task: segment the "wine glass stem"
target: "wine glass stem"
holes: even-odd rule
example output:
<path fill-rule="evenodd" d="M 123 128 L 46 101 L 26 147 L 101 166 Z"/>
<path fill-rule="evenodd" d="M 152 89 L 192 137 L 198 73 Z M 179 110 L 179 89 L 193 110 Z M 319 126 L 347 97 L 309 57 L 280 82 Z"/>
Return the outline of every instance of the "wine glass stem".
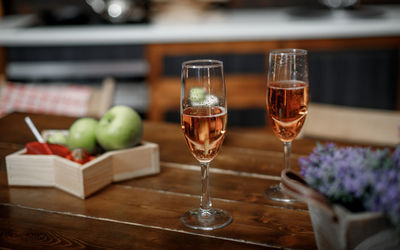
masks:
<path fill-rule="evenodd" d="M 211 195 L 210 197 L 209 180 L 209 167 L 210 163 L 208 162 L 201 162 L 200 164 L 201 168 L 202 188 L 202 190 L 200 202 L 200 210 L 206 212 L 210 210 L 212 206 Z"/>
<path fill-rule="evenodd" d="M 290 170 L 290 162 L 291 146 L 291 142 L 283 142 L 284 148 L 284 164 L 285 170 Z"/>

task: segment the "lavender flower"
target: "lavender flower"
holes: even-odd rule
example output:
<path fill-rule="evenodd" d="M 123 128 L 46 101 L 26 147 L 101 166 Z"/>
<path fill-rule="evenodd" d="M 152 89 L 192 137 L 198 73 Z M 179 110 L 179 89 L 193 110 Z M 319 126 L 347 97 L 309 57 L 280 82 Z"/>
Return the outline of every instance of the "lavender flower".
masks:
<path fill-rule="evenodd" d="M 373 185 L 372 191 L 370 195 L 365 199 L 364 205 L 367 211 L 380 211 L 386 213 L 389 217 L 393 224 L 400 225 L 400 173 L 399 169 L 390 169 L 388 170 L 384 170 L 376 171 L 372 181 Z"/>
<path fill-rule="evenodd" d="M 341 204 L 352 211 L 381 211 L 387 214 L 391 221 L 400 228 L 400 145 L 391 156 L 389 149 L 377 150 L 373 150 L 369 148 L 353 147 L 348 147 L 340 148 L 331 143 L 323 145 L 318 144 L 312 153 L 307 157 L 300 158 L 301 173 L 308 184 L 322 194 L 333 203 Z"/>

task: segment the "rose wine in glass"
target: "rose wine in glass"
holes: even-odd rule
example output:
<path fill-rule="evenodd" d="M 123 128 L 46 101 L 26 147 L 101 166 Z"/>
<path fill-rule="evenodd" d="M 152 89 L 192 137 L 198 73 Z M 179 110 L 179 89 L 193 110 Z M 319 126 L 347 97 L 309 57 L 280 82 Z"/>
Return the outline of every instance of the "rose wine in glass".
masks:
<path fill-rule="evenodd" d="M 294 140 L 300 132 L 304 123 L 307 114 L 308 92 L 308 84 L 300 81 L 288 81 L 286 82 L 273 82 L 268 85 L 268 91 L 267 102 L 268 104 L 267 109 L 269 116 L 272 129 L 277 137 L 284 142 L 289 142 Z"/>
<path fill-rule="evenodd" d="M 225 132 L 226 131 L 227 115 L 225 108 L 221 107 L 213 107 L 209 109 L 202 107 L 191 107 L 184 110 L 182 116 L 182 129 L 183 129 L 186 141 L 191 152 L 196 159 L 200 161 L 211 161 L 216 156 L 223 141 Z"/>
<path fill-rule="evenodd" d="M 284 148 L 284 166 L 286 170 L 290 170 L 290 162 L 291 144 L 300 132 L 302 128 L 306 118 L 308 108 L 309 98 L 308 71 L 307 58 L 307 51 L 299 49 L 282 49 L 271 51 L 269 57 L 268 79 L 267 88 L 267 107 L 268 117 L 274 134 L 283 142 Z M 294 199 L 282 193 L 281 184 L 270 187 L 264 192 L 267 197 L 273 200 L 283 202 L 294 202 Z"/>
<path fill-rule="evenodd" d="M 221 61 L 213 60 L 193 60 L 182 63 L 181 86 L 181 127 L 183 131 L 185 140 L 192 155 L 200 162 L 202 186 L 202 191 L 200 201 L 200 207 L 188 211 L 181 217 L 181 221 L 184 225 L 194 229 L 211 230 L 224 227 L 232 221 L 231 215 L 226 211 L 212 207 L 209 184 L 209 170 L 210 162 L 216 157 L 224 139 L 227 123 L 227 109 L 224 78 L 223 73 L 223 65 Z"/>

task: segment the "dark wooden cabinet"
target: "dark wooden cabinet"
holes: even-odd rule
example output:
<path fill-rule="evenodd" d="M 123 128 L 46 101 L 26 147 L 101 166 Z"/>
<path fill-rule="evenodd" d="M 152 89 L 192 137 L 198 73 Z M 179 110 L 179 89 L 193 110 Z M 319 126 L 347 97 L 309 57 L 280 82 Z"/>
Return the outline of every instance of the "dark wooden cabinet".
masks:
<path fill-rule="evenodd" d="M 186 60 L 200 58 L 209 58 L 224 60 L 227 91 L 228 106 L 230 110 L 246 109 L 242 119 L 249 119 L 249 110 L 256 115 L 266 115 L 253 110 L 265 110 L 266 80 L 267 57 L 270 50 L 278 48 L 301 48 L 309 50 L 311 100 L 317 102 L 369 108 L 386 109 L 399 109 L 399 72 L 400 37 L 383 37 L 379 38 L 331 39 L 233 42 L 165 44 L 150 44 L 146 46 L 147 52 L 147 60 L 150 66 L 150 72 L 148 78 L 151 96 L 151 103 L 148 113 L 149 120 L 164 120 L 167 113 L 174 109 L 176 114 L 179 109 L 180 81 L 179 75 L 181 63 Z M 254 118 L 254 122 L 247 122 L 246 125 L 257 125 L 265 119 Z M 237 121 L 238 125 L 243 125 L 239 116 L 232 120 Z"/>

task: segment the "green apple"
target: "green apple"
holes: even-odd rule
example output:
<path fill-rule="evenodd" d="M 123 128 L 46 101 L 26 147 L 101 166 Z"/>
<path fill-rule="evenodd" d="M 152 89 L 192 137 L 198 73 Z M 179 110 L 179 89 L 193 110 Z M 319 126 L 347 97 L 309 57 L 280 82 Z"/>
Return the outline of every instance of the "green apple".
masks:
<path fill-rule="evenodd" d="M 96 151 L 96 130 L 98 125 L 98 121 L 92 118 L 80 118 L 74 122 L 71 126 L 69 130 L 69 134 L 67 140 L 67 144 L 69 149 L 84 148 L 88 153 L 92 153 Z"/>
<path fill-rule="evenodd" d="M 97 142 L 106 150 L 113 150 L 122 149 L 134 146 L 140 142 L 142 134 L 142 122 L 141 118 L 137 112 L 131 108 L 127 106 L 119 105 L 120 106 L 115 106 L 106 112 L 100 120 L 97 128 L 96 133 Z"/>
<path fill-rule="evenodd" d="M 50 134 L 47 139 L 48 142 L 54 144 L 68 145 L 67 144 L 67 138 L 64 134 L 60 132 L 55 132 L 57 133 Z"/>

